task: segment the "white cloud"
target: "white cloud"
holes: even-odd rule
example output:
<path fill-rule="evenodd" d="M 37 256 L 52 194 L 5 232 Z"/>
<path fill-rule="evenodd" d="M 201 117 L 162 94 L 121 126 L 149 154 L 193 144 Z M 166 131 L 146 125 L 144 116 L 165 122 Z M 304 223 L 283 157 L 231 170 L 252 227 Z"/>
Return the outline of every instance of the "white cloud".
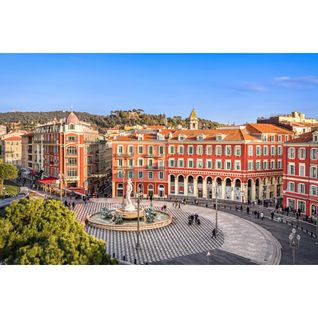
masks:
<path fill-rule="evenodd" d="M 312 87 L 318 85 L 318 76 L 302 76 L 296 77 L 282 76 L 280 77 L 274 78 L 274 83 L 287 87 L 299 88 L 308 87 Z"/>

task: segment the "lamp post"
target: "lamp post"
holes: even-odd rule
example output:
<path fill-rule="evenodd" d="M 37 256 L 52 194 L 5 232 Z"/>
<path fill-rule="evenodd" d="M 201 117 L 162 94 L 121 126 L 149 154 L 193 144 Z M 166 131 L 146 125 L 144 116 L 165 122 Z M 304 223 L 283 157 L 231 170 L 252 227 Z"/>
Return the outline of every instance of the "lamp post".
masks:
<path fill-rule="evenodd" d="M 318 244 L 318 204 L 316 207 L 316 237 L 315 244 Z"/>
<path fill-rule="evenodd" d="M 140 215 L 140 202 L 143 196 L 143 194 L 140 190 L 137 194 L 137 225 L 137 234 L 136 247 L 135 245 L 136 250 L 139 250 L 140 248 L 140 243 L 139 239 L 140 233 L 140 219 L 139 221 Z"/>
<path fill-rule="evenodd" d="M 58 182 L 59 180 L 60 194 L 60 200 L 62 203 L 63 199 L 62 192 L 62 187 L 63 177 L 64 177 L 62 173 L 59 174 L 59 178 Z"/>
<path fill-rule="evenodd" d="M 290 232 L 289 238 L 290 246 L 292 250 L 293 264 L 295 264 L 296 249 L 300 248 L 299 247 L 299 244 L 301 237 L 299 234 L 296 234 L 296 230 L 297 229 L 293 228 L 291 234 Z"/>
<path fill-rule="evenodd" d="M 215 217 L 215 233 L 217 237 L 218 231 L 218 194 L 219 186 L 216 181 L 215 188 L 215 214 L 216 212 Z"/>

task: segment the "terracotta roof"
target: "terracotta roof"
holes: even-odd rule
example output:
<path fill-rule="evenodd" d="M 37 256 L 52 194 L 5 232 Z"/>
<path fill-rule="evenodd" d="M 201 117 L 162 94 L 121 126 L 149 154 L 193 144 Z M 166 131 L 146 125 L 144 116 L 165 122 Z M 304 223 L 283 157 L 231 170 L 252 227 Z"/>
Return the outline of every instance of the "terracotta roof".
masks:
<path fill-rule="evenodd" d="M 21 141 L 21 136 L 11 136 L 13 137 L 4 138 L 5 141 Z"/>
<path fill-rule="evenodd" d="M 77 116 L 76 116 L 74 112 L 71 112 L 68 116 L 66 120 L 66 124 L 71 124 L 69 123 L 75 124 L 79 124 L 79 120 Z"/>
<path fill-rule="evenodd" d="M 316 129 L 310 132 L 305 133 L 294 139 L 288 142 L 289 143 L 305 143 L 312 142 L 313 138 L 313 133 L 318 130 L 318 129 Z"/>
<path fill-rule="evenodd" d="M 248 123 L 246 127 L 247 131 L 248 130 L 252 133 L 269 133 L 288 134 L 292 134 L 292 132 L 288 130 L 277 126 L 272 124 L 262 124 Z"/>

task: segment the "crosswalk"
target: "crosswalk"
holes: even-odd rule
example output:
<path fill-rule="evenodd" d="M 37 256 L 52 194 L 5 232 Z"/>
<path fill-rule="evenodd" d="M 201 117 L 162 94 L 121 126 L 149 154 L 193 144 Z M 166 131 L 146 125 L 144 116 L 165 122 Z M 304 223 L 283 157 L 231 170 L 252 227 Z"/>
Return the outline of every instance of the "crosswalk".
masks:
<path fill-rule="evenodd" d="M 188 217 L 190 214 L 186 209 L 182 210 L 171 208 L 166 210 L 173 216 L 173 222 L 168 226 L 158 229 L 140 231 L 140 237 L 139 237 L 141 249 L 136 251 L 135 247 L 137 238 L 137 232 L 123 232 L 100 229 L 86 224 L 85 229 L 87 233 L 105 241 L 106 241 L 106 252 L 120 260 L 125 260 L 131 263 L 143 264 L 161 261 L 187 255 L 208 251 L 222 246 L 224 239 L 223 233 L 219 229 L 217 238 L 211 238 L 214 225 L 210 220 L 200 217 L 201 225 L 193 224 L 188 226 Z M 120 204 L 106 203 L 90 203 L 84 204 L 77 204 L 75 211 L 78 219 L 83 223 L 88 215 L 99 211 L 103 207 L 107 207 L 113 209 L 120 207 Z"/>

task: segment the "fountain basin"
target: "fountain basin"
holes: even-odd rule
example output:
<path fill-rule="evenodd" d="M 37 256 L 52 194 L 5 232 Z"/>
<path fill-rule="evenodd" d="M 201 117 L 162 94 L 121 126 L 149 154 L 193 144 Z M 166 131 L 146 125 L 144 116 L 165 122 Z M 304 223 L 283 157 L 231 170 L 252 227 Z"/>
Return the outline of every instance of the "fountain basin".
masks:
<path fill-rule="evenodd" d="M 98 228 L 110 230 L 121 231 L 137 231 L 137 216 L 134 218 L 124 218 L 123 223 L 121 224 L 116 224 L 110 219 L 102 219 L 100 211 L 89 215 L 86 220 L 88 225 Z M 154 222 L 150 223 L 145 222 L 143 216 L 139 221 L 139 230 L 147 230 L 160 228 L 169 225 L 172 221 L 172 216 L 168 213 L 156 210 L 156 216 Z M 119 209 L 115 212 L 118 213 Z M 124 213 L 119 212 L 122 214 Z"/>

